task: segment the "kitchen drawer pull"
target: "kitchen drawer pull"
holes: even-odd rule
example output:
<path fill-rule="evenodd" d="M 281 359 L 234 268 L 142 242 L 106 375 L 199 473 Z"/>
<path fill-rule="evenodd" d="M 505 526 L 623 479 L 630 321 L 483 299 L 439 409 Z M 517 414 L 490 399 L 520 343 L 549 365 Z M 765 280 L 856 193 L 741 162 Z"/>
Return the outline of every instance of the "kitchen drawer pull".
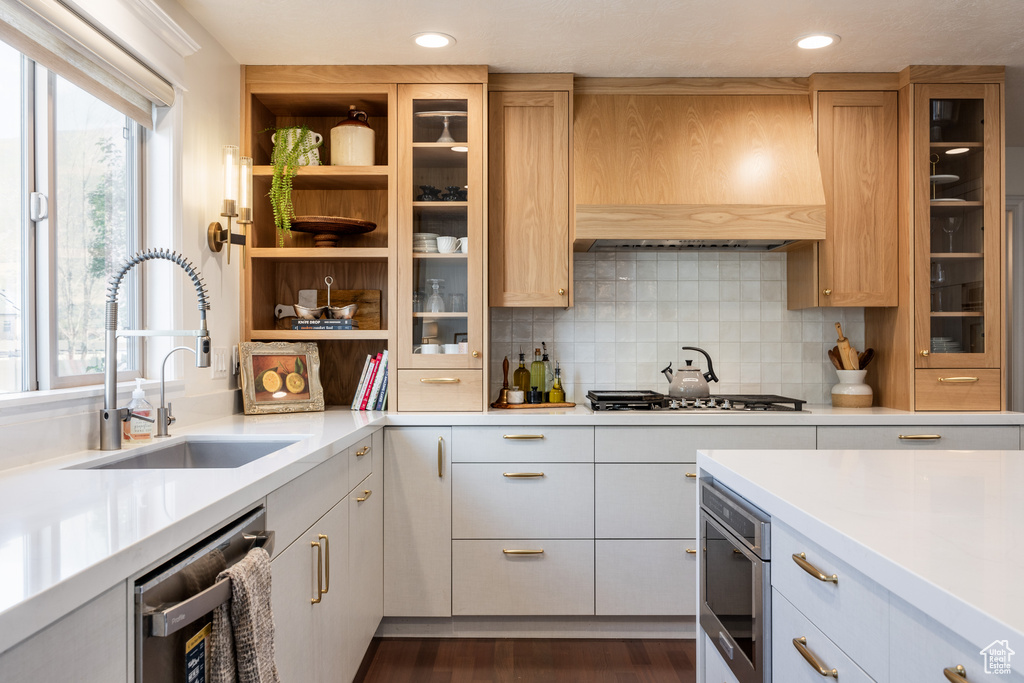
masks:
<path fill-rule="evenodd" d="M 825 574 L 807 560 L 805 553 L 801 553 L 792 555 L 793 560 L 807 573 L 820 581 L 825 582 L 838 583 L 838 578 L 836 574 L 829 576 Z"/>
<path fill-rule="evenodd" d="M 697 552 L 697 550 L 693 548 L 686 548 L 686 553 L 691 554 L 696 554 Z"/>
<path fill-rule="evenodd" d="M 422 383 L 431 384 L 451 384 L 460 383 L 461 380 L 458 378 L 442 377 L 436 378 L 421 378 L 418 380 Z"/>
<path fill-rule="evenodd" d="M 443 458 L 442 453 L 443 437 L 438 437 L 437 457 L 438 477 L 441 478 L 443 477 Z"/>
<path fill-rule="evenodd" d="M 323 575 L 323 548 L 319 542 L 313 541 L 310 546 L 317 549 L 317 596 L 311 599 L 311 604 L 316 604 L 321 602 L 323 591 L 322 579 Z"/>
<path fill-rule="evenodd" d="M 693 472 L 686 472 L 685 475 L 686 478 L 697 478 L 697 473 Z"/>
<path fill-rule="evenodd" d="M 372 490 L 364 490 L 363 493 L 364 495 L 356 498 L 357 503 L 358 502 L 363 502 L 367 500 L 372 494 Z"/>
<path fill-rule="evenodd" d="M 938 380 L 941 383 L 974 383 L 979 381 L 979 377 L 965 376 L 960 376 L 956 377 L 939 377 Z"/>
<path fill-rule="evenodd" d="M 330 560 L 329 539 L 327 535 L 319 534 L 318 538 L 324 541 L 325 568 L 324 571 L 325 578 L 322 593 L 325 594 L 329 592 L 330 576 Z"/>
<path fill-rule="evenodd" d="M 966 671 L 962 665 L 958 665 L 953 668 L 945 668 L 943 671 L 945 678 L 952 683 L 971 683 L 967 677 Z"/>
<path fill-rule="evenodd" d="M 509 478 L 538 478 L 543 477 L 546 475 L 542 472 L 504 472 L 502 476 Z"/>
<path fill-rule="evenodd" d="M 354 456 L 359 457 L 363 456 L 370 451 L 371 447 L 369 446 L 365 446 L 356 452 Z"/>
<path fill-rule="evenodd" d="M 544 434 L 506 434 L 501 438 L 509 440 L 535 440 L 544 439 Z"/>
<path fill-rule="evenodd" d="M 901 434 L 897 436 L 899 440 L 937 440 L 943 438 L 938 434 L 911 434 L 907 435 Z"/>
<path fill-rule="evenodd" d="M 806 637 L 800 637 L 794 638 L 792 642 L 798 651 L 803 657 L 821 676 L 825 677 L 829 676 L 838 679 L 838 671 L 834 669 L 829 670 L 822 665 L 811 651 L 806 646 Z"/>
<path fill-rule="evenodd" d="M 503 549 L 503 554 L 510 555 L 538 555 L 544 553 L 544 549 Z"/>

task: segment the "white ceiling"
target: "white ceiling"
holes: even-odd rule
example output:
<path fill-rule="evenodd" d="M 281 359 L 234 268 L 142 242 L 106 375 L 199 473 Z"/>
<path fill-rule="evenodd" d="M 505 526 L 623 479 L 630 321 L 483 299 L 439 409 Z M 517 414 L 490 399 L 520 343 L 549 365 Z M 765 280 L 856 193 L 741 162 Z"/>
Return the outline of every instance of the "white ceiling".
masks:
<path fill-rule="evenodd" d="M 814 72 L 897 71 L 910 64 L 1007 65 L 1007 145 L 1024 146 L 1024 0 L 632 0 L 515 0 L 511 2 L 439 0 L 179 0 L 241 64 L 487 64 L 493 72 L 570 72 L 583 76 L 806 76 Z M 840 44 L 817 51 L 800 50 L 792 43 L 796 37 L 814 31 L 841 35 Z M 435 51 L 418 47 L 411 41 L 412 34 L 430 30 L 456 36 L 457 45 Z"/>

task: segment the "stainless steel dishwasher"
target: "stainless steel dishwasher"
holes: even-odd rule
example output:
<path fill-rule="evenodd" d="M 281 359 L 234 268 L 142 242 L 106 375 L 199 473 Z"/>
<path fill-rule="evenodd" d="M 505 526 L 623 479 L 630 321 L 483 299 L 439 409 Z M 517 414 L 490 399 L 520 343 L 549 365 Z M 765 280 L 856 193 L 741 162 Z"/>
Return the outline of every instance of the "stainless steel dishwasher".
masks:
<path fill-rule="evenodd" d="M 205 683 L 207 647 L 212 626 L 212 612 L 219 605 L 229 601 L 231 594 L 230 580 L 215 581 L 219 572 L 239 561 L 254 547 L 262 547 L 271 555 L 273 551 L 274 533 L 265 529 L 265 509 L 259 508 L 233 522 L 139 579 L 135 584 L 135 683 Z"/>

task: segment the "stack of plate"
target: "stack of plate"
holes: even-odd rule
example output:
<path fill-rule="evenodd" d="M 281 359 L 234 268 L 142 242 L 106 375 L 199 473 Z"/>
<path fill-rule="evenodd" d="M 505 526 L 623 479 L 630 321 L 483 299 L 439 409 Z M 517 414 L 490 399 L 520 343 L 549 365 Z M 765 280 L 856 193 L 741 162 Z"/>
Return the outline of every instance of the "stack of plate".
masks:
<path fill-rule="evenodd" d="M 931 337 L 931 351 L 934 353 L 962 353 L 962 346 L 960 342 L 955 341 L 950 337 Z"/>
<path fill-rule="evenodd" d="M 435 233 L 413 233 L 413 252 L 418 253 L 438 253 L 437 238 L 439 235 Z"/>

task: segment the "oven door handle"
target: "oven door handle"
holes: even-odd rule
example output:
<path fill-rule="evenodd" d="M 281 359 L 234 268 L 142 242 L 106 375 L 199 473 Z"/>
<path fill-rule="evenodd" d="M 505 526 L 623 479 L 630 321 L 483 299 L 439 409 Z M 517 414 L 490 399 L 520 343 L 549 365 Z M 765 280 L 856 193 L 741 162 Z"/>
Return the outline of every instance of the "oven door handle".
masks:
<path fill-rule="evenodd" d="M 180 630 L 231 599 L 231 579 L 227 578 L 213 584 L 208 588 L 192 597 L 164 609 L 149 611 L 143 615 L 148 625 L 147 634 L 154 637 L 166 637 Z M 269 555 L 273 555 L 275 531 L 265 531 L 257 534 L 245 535 L 244 539 L 253 541 L 253 548 L 262 547 Z"/>
<path fill-rule="evenodd" d="M 732 661 L 734 658 L 734 647 L 729 638 L 725 633 L 720 631 L 718 634 L 718 641 L 724 654 Z"/>

